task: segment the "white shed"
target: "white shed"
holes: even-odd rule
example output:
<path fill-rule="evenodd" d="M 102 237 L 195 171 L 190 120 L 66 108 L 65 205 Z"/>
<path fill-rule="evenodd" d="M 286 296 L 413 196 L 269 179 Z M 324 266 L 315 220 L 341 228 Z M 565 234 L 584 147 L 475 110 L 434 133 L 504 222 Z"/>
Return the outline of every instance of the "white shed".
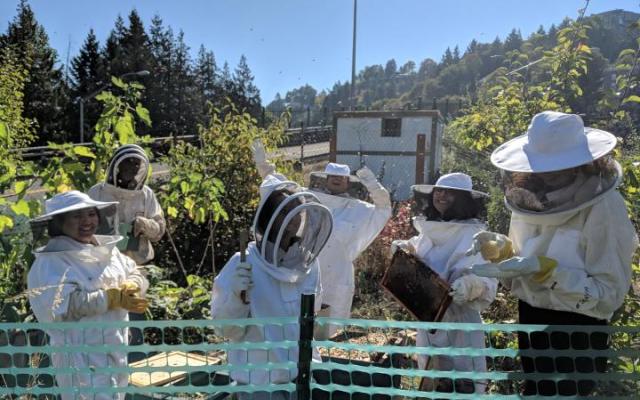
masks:
<path fill-rule="evenodd" d="M 404 200 L 410 197 L 412 184 L 432 183 L 440 166 L 442 154 L 442 136 L 443 130 L 441 114 L 436 110 L 407 110 L 405 111 L 359 111 L 334 113 L 334 131 L 330 143 L 331 161 L 349 165 L 353 171 L 366 164 L 376 174 L 384 171 L 382 183 L 393 194 L 395 200 Z"/>

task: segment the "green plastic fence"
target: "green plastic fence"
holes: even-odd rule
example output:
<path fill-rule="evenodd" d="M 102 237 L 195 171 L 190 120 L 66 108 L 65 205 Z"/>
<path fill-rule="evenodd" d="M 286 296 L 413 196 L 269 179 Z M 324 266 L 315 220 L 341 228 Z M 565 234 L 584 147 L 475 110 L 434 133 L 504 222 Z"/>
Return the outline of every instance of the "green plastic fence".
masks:
<path fill-rule="evenodd" d="M 640 399 L 640 327 L 538 326 L 534 325 L 432 323 L 315 318 L 312 322 L 317 333 L 329 324 L 340 326 L 338 333 L 330 339 L 310 341 L 316 360 L 305 367 L 304 354 L 290 357 L 290 361 L 232 365 L 227 362 L 227 352 L 234 350 L 263 350 L 284 349 L 297 352 L 305 340 L 285 340 L 274 342 L 229 343 L 215 333 L 224 327 L 280 327 L 304 324 L 303 318 L 271 318 L 232 320 L 97 322 L 0 324 L 0 398 L 26 398 L 53 399 L 62 394 L 64 398 L 111 398 L 118 395 L 139 399 L 220 399 L 234 397 L 246 398 L 351 399 L 432 398 L 445 399 L 515 399 L 520 397 L 524 381 L 544 381 L 552 385 L 565 381 L 592 382 L 591 398 Z M 144 339 L 143 343 L 127 345 L 69 345 L 54 347 L 47 344 L 45 332 L 52 330 L 112 329 L 125 327 L 142 332 Z M 517 333 L 547 335 L 608 334 L 610 346 L 603 349 L 517 349 Z M 62 374 L 85 374 L 90 377 L 118 373 L 150 378 L 171 372 L 172 379 L 161 379 L 162 385 L 115 387 L 56 387 L 55 376 Z M 521 367 L 522 357 L 557 359 L 606 359 L 606 372 L 573 372 L 561 371 L 524 373 Z M 415 347 L 416 330 L 433 330 L 451 332 L 481 332 L 485 339 L 486 348 L 458 347 Z M 100 366 L 54 368 L 49 362 L 51 354 L 106 353 L 116 351 L 126 352 L 132 360 L 128 367 Z M 487 372 L 419 369 L 415 361 L 416 355 L 426 355 L 434 359 L 438 357 L 484 357 L 487 365 Z M 236 371 L 271 371 L 292 370 L 288 381 L 238 385 L 228 377 Z M 487 386 L 483 393 L 458 393 L 457 382 L 480 383 Z M 171 354 L 184 362 L 185 353 L 197 358 L 197 363 L 190 359 L 183 364 L 168 365 Z M 296 377 L 298 370 L 304 371 L 307 366 L 311 372 L 308 381 Z M 449 382 L 452 392 L 439 392 L 442 382 Z M 150 356 L 157 361 L 165 357 L 164 365 L 148 364 Z"/>

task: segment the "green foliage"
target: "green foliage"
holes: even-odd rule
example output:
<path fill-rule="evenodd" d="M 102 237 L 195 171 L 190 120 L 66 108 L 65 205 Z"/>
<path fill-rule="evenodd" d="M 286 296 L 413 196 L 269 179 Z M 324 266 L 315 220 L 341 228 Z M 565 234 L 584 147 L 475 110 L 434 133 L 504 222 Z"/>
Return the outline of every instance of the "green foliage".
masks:
<path fill-rule="evenodd" d="M 178 253 L 178 263 L 182 263 L 187 273 L 199 275 L 206 261 L 211 261 L 214 273 L 216 263 L 226 261 L 238 248 L 238 232 L 250 229 L 253 214 L 258 203 L 258 190 L 260 182 L 252 157 L 251 144 L 257 139 L 262 139 L 268 152 L 284 142 L 288 116 L 285 115 L 266 128 L 259 127 L 257 120 L 248 113 L 239 111 L 231 102 L 222 109 L 211 107 L 209 123 L 200 128 L 199 141 L 196 145 L 189 143 L 176 143 L 163 161 L 170 167 L 171 175 L 169 181 L 162 185 L 158 194 L 163 207 L 167 212 L 170 233 L 174 237 L 175 249 L 164 249 L 164 256 L 168 258 L 171 253 Z M 289 164 L 278 161 L 280 171 L 286 172 Z"/>
<path fill-rule="evenodd" d="M 186 278 L 186 285 L 182 286 L 177 285 L 174 281 L 168 279 L 170 274 L 162 268 L 153 265 L 149 265 L 145 267 L 149 274 L 150 287 L 147 293 L 147 298 L 151 301 L 150 316 L 154 319 L 168 320 L 189 319 L 206 319 L 210 318 L 210 311 L 209 304 L 211 297 L 212 284 L 213 279 L 206 277 L 202 277 L 195 275 L 188 275 Z"/>
<path fill-rule="evenodd" d="M 63 144 L 49 143 L 49 148 L 62 154 L 58 157 L 51 157 L 46 167 L 40 173 L 42 185 L 49 192 L 54 194 L 73 189 L 85 191 L 95 184 L 104 180 L 107 167 L 113 153 L 121 145 L 148 141 L 148 138 L 141 138 L 136 135 L 136 125 L 138 121 L 146 126 L 151 126 L 148 110 L 140 103 L 144 87 L 137 82 L 127 83 L 113 76 L 112 83 L 122 93 L 118 96 L 109 91 L 104 91 L 97 95 L 96 99 L 102 104 L 103 110 L 96 124 L 95 133 L 92 139 L 92 148 L 84 146 L 78 146 L 68 143 Z"/>
<path fill-rule="evenodd" d="M 9 24 L 5 35 L 0 36 L 0 51 L 4 52 L 10 50 L 15 54 L 20 70 L 27 75 L 21 93 L 24 97 L 24 104 L 23 115 L 37 125 L 38 129 L 37 144 L 44 144 L 48 140 L 59 140 L 64 139 L 64 128 L 66 120 L 64 113 L 69 101 L 66 91 L 66 86 L 60 66 L 56 65 L 57 59 L 56 51 L 50 47 L 48 37 L 43 26 L 38 23 L 30 6 L 26 1 L 21 1 L 17 8 L 17 14 Z"/>
<path fill-rule="evenodd" d="M 491 150 L 507 140 L 524 133 L 533 115 L 546 110 L 570 112 L 569 101 L 583 94 L 578 80 L 587 72 L 587 65 L 591 52 L 590 48 L 584 44 L 587 28 L 579 23 L 573 23 L 558 32 L 557 45 L 535 64 L 529 64 L 528 58 L 517 51 L 512 52 L 511 56 L 513 63 L 528 65 L 507 74 L 506 68 L 499 68 L 487 83 L 488 87 L 482 91 L 483 97 L 460 117 L 455 119 L 449 126 L 452 136 L 463 145 L 480 150 Z M 534 68 L 539 66 L 545 70 L 550 71 L 546 79 L 535 82 L 529 80 L 529 68 Z"/>

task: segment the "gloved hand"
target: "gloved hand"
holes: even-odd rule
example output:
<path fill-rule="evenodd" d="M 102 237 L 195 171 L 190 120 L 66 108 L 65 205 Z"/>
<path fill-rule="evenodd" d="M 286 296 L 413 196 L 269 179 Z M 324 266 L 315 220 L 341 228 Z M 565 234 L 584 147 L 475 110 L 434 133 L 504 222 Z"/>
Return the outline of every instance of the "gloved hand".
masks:
<path fill-rule="evenodd" d="M 242 292 L 246 293 L 253 286 L 252 275 L 251 271 L 252 267 L 250 263 L 242 262 L 237 265 L 236 270 L 235 276 L 231 285 L 231 289 L 234 294 L 240 298 L 242 297 Z M 245 299 L 242 299 L 244 303 Z"/>
<path fill-rule="evenodd" d="M 469 256 L 480 253 L 484 259 L 494 263 L 503 261 L 514 256 L 514 254 L 511 240 L 507 236 L 497 233 L 486 231 L 482 231 L 474 235 L 471 248 L 467 250 L 466 255 Z"/>
<path fill-rule="evenodd" d="M 363 183 L 366 181 L 367 182 L 377 181 L 377 179 L 373 172 L 366 166 L 363 167 L 356 171 L 356 175 L 360 178 Z"/>
<path fill-rule="evenodd" d="M 252 145 L 252 149 L 253 159 L 257 169 L 261 177 L 263 178 L 275 171 L 275 167 L 267 161 L 267 156 L 263 144 L 260 139 L 256 139 Z"/>
<path fill-rule="evenodd" d="M 536 257 L 514 257 L 498 263 L 476 264 L 471 267 L 472 272 L 479 276 L 501 278 L 511 278 L 528 275 L 532 275 L 531 279 L 535 282 L 540 284 L 547 280 L 553 273 L 558 264 L 556 260 L 542 256 Z"/>
<path fill-rule="evenodd" d="M 141 235 L 145 236 L 149 236 L 153 229 L 156 222 L 151 219 L 140 216 L 137 216 L 134 221 L 133 226 L 133 234 L 135 238 Z"/>
<path fill-rule="evenodd" d="M 464 275 L 454 281 L 451 286 L 450 294 L 452 297 L 454 303 L 461 304 L 473 301 L 482 295 L 486 288 L 484 282 L 476 276 L 472 275 Z"/>
<path fill-rule="evenodd" d="M 364 166 L 356 172 L 356 175 L 361 181 L 367 190 L 373 202 L 376 207 L 389 208 L 391 207 L 390 197 L 388 192 L 378 181 L 375 175 L 368 167 Z"/>
<path fill-rule="evenodd" d="M 398 249 L 402 249 L 406 251 L 411 254 L 415 255 L 416 254 L 416 250 L 412 243 L 410 241 L 404 240 L 394 240 L 391 244 L 390 252 L 392 257 L 395 254 Z"/>
<path fill-rule="evenodd" d="M 120 285 L 120 289 L 125 289 L 131 291 L 135 291 L 140 290 L 140 288 L 137 282 L 131 280 L 127 280 Z"/>
<path fill-rule="evenodd" d="M 140 290 L 140 288 L 130 289 L 124 285 L 119 288 L 106 289 L 106 293 L 108 301 L 108 309 L 111 310 L 119 308 L 122 308 L 135 313 L 143 313 L 148 307 L 148 300 L 139 297 L 137 294 Z"/>

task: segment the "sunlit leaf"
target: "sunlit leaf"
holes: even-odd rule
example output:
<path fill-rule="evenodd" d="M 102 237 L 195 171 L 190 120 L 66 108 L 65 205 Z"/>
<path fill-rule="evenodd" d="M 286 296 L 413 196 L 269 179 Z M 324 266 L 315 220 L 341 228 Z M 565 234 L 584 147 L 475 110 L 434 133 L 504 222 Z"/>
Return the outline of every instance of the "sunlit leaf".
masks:
<path fill-rule="evenodd" d="M 126 87 L 126 83 L 121 79 L 117 77 L 113 76 L 112 75 L 111 80 L 112 84 L 117 87 L 123 89 Z"/>
<path fill-rule="evenodd" d="M 76 146 L 73 148 L 73 152 L 77 155 L 83 157 L 91 158 L 95 158 L 96 157 L 89 147 L 85 146 Z"/>
<path fill-rule="evenodd" d="M 13 228 L 14 224 L 13 220 L 9 217 L 5 215 L 0 215 L 0 232 L 4 231 L 5 229 L 9 229 Z"/>
<path fill-rule="evenodd" d="M 21 215 L 29 217 L 30 215 L 30 208 L 28 202 L 25 200 L 20 200 L 12 205 L 11 206 L 11 210 L 15 213 L 19 215 Z"/>
<path fill-rule="evenodd" d="M 640 96 L 636 95 L 633 95 L 629 96 L 623 100 L 623 104 L 630 102 L 640 103 Z"/>
<path fill-rule="evenodd" d="M 151 127 L 151 122 L 150 115 L 148 109 L 144 107 L 139 103 L 136 106 L 136 113 L 140 119 L 146 126 Z"/>

